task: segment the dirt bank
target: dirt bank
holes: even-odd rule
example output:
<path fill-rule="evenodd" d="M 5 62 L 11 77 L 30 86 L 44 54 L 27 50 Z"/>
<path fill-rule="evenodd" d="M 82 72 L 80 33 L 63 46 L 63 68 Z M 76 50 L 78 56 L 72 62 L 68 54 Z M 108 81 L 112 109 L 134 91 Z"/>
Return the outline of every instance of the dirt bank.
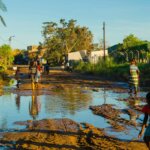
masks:
<path fill-rule="evenodd" d="M 69 119 L 46 119 L 44 120 L 36 121 L 18 122 L 18 124 L 23 124 L 27 126 L 26 130 L 25 131 L 17 132 L 5 133 L 4 132 L 3 137 L 0 141 L 3 145 L 7 145 L 11 148 L 28 150 L 29 149 L 33 150 L 38 149 L 38 150 L 59 149 L 65 150 L 67 149 L 74 150 L 78 149 L 82 150 L 86 149 L 93 150 L 104 150 L 108 149 L 113 150 L 133 150 L 138 148 L 138 150 L 146 150 L 146 148 L 145 144 L 138 141 L 136 141 L 124 142 L 112 137 L 105 135 L 104 131 L 102 129 L 96 128 L 94 126 L 84 123 L 85 124 L 80 124 L 73 121 Z"/>

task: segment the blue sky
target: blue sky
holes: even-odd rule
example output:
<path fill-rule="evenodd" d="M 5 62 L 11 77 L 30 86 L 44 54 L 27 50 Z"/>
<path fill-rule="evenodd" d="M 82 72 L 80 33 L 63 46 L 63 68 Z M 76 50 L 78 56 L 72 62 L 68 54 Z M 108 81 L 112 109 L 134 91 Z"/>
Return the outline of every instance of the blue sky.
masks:
<path fill-rule="evenodd" d="M 123 38 L 131 33 L 135 34 L 138 37 L 143 40 L 150 40 L 150 16 L 149 18 L 150 10 L 150 0 L 3 0 L 8 10 L 7 12 L 1 12 L 1 14 L 5 20 L 7 27 L 3 27 L 0 23 L 0 45 L 8 42 L 8 37 L 15 35 L 15 36 L 12 40 L 11 44 L 13 48 L 17 48 L 24 49 L 29 45 L 35 45 L 43 40 L 41 32 L 42 30 L 42 23 L 47 21 L 51 21 L 58 22 L 62 18 L 67 19 L 65 20 L 73 19 L 77 20 L 77 24 L 81 26 L 85 26 L 89 28 L 92 32 L 94 36 L 94 42 L 99 42 L 103 37 L 102 28 L 102 24 L 104 20 L 106 23 L 106 41 L 109 46 L 122 42 Z"/>

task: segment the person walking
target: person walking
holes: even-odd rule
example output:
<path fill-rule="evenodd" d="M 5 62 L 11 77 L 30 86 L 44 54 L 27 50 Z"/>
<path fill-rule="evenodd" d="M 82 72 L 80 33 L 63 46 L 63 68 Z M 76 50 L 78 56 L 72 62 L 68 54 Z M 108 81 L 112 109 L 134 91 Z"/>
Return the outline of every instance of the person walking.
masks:
<path fill-rule="evenodd" d="M 136 60 L 134 59 L 132 59 L 130 63 L 130 69 L 129 84 L 129 92 L 131 95 L 134 90 L 134 94 L 137 95 L 139 86 L 139 70 L 137 65 L 136 64 Z"/>
<path fill-rule="evenodd" d="M 39 88 L 38 87 L 39 80 L 41 77 L 41 71 L 42 73 L 41 68 L 40 62 L 37 62 L 36 70 L 35 81 L 35 87 Z"/>
<path fill-rule="evenodd" d="M 49 75 L 49 63 L 47 62 L 45 66 L 45 70 L 47 75 Z"/>
<path fill-rule="evenodd" d="M 144 141 L 146 144 L 149 150 L 150 150 L 150 121 L 147 127 L 147 122 L 149 118 L 150 120 L 150 92 L 148 93 L 147 93 L 146 97 L 147 105 L 144 106 L 142 110 L 142 111 L 144 114 L 144 118 L 142 127 L 140 132 L 138 136 L 139 140 L 142 136 L 143 134 L 144 133 L 144 139 L 143 137 Z M 145 134 L 144 131 L 144 130 L 145 130 Z M 145 129 L 146 128 L 146 131 Z"/>

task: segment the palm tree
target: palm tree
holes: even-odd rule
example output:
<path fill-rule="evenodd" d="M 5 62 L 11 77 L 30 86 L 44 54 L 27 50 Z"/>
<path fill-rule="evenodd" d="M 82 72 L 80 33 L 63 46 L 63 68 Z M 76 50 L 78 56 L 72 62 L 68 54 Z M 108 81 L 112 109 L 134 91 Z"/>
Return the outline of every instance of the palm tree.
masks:
<path fill-rule="evenodd" d="M 0 9 L 5 12 L 7 11 L 7 9 L 5 5 L 2 1 L 3 0 L 0 0 Z M 6 25 L 6 24 L 2 16 L 0 14 L 0 20 L 5 27 Z"/>

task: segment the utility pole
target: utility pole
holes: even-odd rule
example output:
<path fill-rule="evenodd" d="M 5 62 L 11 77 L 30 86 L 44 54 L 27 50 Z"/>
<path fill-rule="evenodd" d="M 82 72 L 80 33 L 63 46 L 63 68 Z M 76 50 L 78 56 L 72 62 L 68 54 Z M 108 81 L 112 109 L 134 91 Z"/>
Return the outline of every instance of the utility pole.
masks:
<path fill-rule="evenodd" d="M 105 42 L 106 44 L 105 39 L 105 22 L 103 22 L 103 44 L 104 56 L 104 62 L 106 57 L 105 51 L 106 47 Z"/>
<path fill-rule="evenodd" d="M 9 44 L 9 46 L 11 46 L 11 42 L 13 37 L 14 37 L 16 36 L 11 36 L 8 38 Z"/>

